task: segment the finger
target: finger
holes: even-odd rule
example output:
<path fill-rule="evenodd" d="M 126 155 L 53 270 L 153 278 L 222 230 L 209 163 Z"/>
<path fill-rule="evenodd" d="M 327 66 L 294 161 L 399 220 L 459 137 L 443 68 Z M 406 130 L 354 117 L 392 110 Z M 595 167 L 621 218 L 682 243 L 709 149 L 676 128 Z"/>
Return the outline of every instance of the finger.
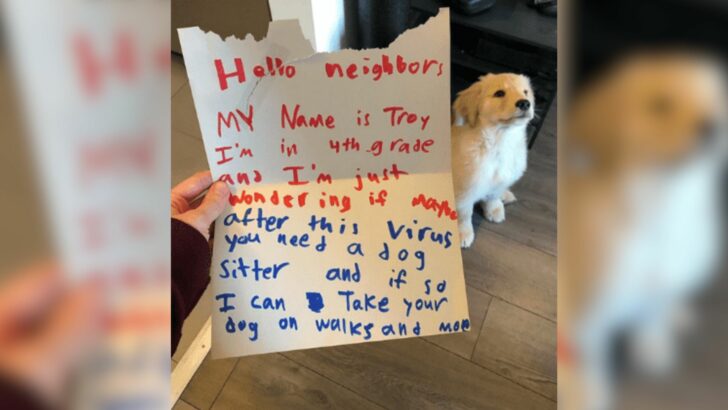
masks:
<path fill-rule="evenodd" d="M 75 358 L 88 347 L 93 345 L 97 339 L 101 324 L 100 320 L 103 310 L 102 286 L 100 281 L 89 280 L 85 283 L 67 291 L 58 302 L 49 316 L 42 331 L 36 339 L 40 351 L 51 352 L 60 359 L 71 359 Z"/>
<path fill-rule="evenodd" d="M 2 329 L 10 331 L 44 312 L 54 301 L 63 288 L 63 276 L 58 265 L 54 262 L 43 262 L 18 273 L 9 283 L 3 285 L 0 291 L 0 320 L 3 324 Z"/>
<path fill-rule="evenodd" d="M 183 198 L 188 201 L 192 200 L 198 196 L 212 184 L 212 177 L 211 172 L 208 170 L 199 172 L 193 175 L 180 183 L 172 189 L 172 197 L 178 196 Z"/>
<path fill-rule="evenodd" d="M 216 218 L 220 216 L 225 209 L 227 204 L 230 192 L 228 186 L 223 182 L 216 182 L 210 189 L 198 207 L 191 211 L 190 212 L 195 220 L 199 221 L 200 225 L 208 228 Z"/>
<path fill-rule="evenodd" d="M 57 396 L 59 389 L 65 385 L 64 379 L 68 377 L 73 367 L 79 364 L 84 355 L 92 351 L 100 339 L 100 319 L 103 307 L 102 289 L 100 282 L 91 280 L 66 292 L 58 302 L 49 316 L 43 328 L 36 337 L 26 343 L 26 349 L 31 352 L 40 365 L 41 373 L 37 374 L 36 380 L 50 396 Z"/>

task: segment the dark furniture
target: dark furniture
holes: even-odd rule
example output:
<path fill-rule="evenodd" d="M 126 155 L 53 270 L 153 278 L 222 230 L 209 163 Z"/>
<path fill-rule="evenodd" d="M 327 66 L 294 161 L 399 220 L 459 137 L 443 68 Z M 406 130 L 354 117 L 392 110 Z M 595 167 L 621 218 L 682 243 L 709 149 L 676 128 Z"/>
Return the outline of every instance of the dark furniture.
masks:
<path fill-rule="evenodd" d="M 451 26 L 452 100 L 457 93 L 477 80 L 479 76 L 492 72 L 515 72 L 527 75 L 531 78 L 536 98 L 536 117 L 531 123 L 528 130 L 529 148 L 533 146 L 544 119 L 556 95 L 557 61 L 557 23 L 555 18 L 542 15 L 527 5 L 527 0 L 498 0 L 492 8 L 482 13 L 469 16 L 462 15 L 451 9 Z M 412 0 L 410 23 L 411 27 L 421 24 L 437 12 L 440 7 L 448 7 L 449 2 L 440 0 Z"/>

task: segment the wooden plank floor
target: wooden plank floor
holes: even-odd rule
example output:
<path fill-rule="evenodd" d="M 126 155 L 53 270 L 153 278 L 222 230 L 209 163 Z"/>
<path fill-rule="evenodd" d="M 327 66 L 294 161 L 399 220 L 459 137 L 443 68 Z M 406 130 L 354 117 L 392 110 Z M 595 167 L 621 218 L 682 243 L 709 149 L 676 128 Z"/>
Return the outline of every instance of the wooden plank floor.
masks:
<path fill-rule="evenodd" d="M 476 214 L 477 236 L 473 247 L 463 252 L 472 330 L 466 333 L 337 347 L 214 361 L 207 357 L 177 403 L 174 409 L 389 408 L 551 409 L 556 407 L 555 319 L 556 311 L 556 109 L 552 107 L 529 158 L 529 170 L 513 190 L 520 201 L 507 207 L 507 219 L 504 224 L 494 225 L 484 221 L 481 213 Z M 173 178 L 176 182 L 198 170 L 207 168 L 190 91 L 180 57 L 175 57 L 173 63 L 172 100 Z"/>

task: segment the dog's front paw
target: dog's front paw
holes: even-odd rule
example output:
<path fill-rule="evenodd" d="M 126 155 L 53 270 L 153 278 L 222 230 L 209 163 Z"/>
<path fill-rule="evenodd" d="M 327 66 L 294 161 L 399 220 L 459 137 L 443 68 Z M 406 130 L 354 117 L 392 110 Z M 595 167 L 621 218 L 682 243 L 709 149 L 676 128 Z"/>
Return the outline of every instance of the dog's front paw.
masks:
<path fill-rule="evenodd" d="M 508 190 L 501 195 L 501 201 L 502 201 L 504 205 L 508 205 L 517 201 L 517 199 L 515 195 L 509 190 Z"/>
<path fill-rule="evenodd" d="M 632 335 L 629 346 L 631 357 L 641 371 L 647 374 L 655 376 L 662 376 L 671 372 L 676 365 L 676 344 L 674 336 L 667 332 L 657 332 L 654 334 L 647 331 L 637 332 L 637 335 Z"/>
<path fill-rule="evenodd" d="M 489 222 L 496 223 L 501 223 L 505 221 L 505 209 L 503 203 L 499 200 L 497 201 L 488 201 L 486 204 L 485 214 L 486 218 Z"/>
<path fill-rule="evenodd" d="M 468 248 L 472 245 L 475 236 L 473 228 L 471 224 L 468 224 L 468 226 L 460 226 L 459 230 L 460 232 L 461 248 Z"/>

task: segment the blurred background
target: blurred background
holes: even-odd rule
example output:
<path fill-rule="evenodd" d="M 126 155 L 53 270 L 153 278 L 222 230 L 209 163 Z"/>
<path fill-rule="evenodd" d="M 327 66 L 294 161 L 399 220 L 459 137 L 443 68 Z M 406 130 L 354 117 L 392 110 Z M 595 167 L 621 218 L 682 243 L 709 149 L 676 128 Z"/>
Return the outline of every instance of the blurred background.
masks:
<path fill-rule="evenodd" d="M 728 341 L 728 328 L 723 317 L 728 307 L 728 282 L 725 259 L 726 137 L 726 67 L 728 28 L 728 4 L 717 1 L 573 1 L 561 1 L 559 81 L 562 95 L 559 162 L 559 404 L 564 408 L 723 408 L 728 397 L 724 387 L 728 377 L 728 358 L 723 349 Z"/>
<path fill-rule="evenodd" d="M 2 135 L 0 191 L 2 195 L 0 265 L 0 408 L 166 408 L 169 401 L 169 180 L 170 76 L 169 1 L 148 2 L 22 1 L 2 1 L 0 64 L 0 124 Z"/>

